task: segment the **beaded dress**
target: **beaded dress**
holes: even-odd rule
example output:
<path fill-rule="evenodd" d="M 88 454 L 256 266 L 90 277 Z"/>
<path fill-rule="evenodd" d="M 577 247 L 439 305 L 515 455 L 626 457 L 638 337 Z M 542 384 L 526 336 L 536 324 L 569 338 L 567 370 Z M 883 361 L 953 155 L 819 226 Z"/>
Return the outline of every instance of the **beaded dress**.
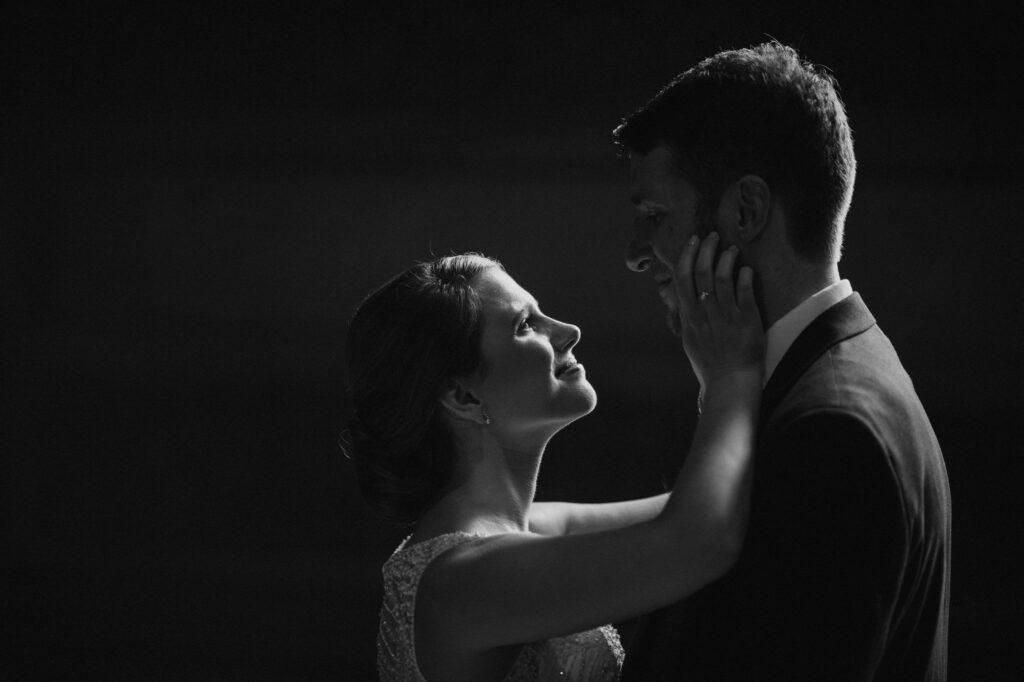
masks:
<path fill-rule="evenodd" d="M 413 634 L 413 619 L 417 589 L 421 576 L 430 562 L 445 551 L 483 536 L 462 532 L 444 534 L 409 546 L 407 537 L 383 566 L 384 595 L 377 641 L 377 665 L 380 678 L 385 682 L 426 682 L 416 664 Z M 617 632 L 612 625 L 566 636 L 524 644 L 505 677 L 504 682 L 536 682 L 549 680 L 606 682 L 618 680 L 624 654 Z"/>

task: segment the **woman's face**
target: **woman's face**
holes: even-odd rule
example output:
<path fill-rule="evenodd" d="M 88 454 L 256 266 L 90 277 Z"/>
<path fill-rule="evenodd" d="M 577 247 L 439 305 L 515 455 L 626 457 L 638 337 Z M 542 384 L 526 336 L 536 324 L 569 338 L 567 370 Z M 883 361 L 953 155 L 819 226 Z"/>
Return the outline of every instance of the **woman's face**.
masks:
<path fill-rule="evenodd" d="M 577 363 L 572 352 L 581 335 L 578 327 L 555 320 L 541 313 L 537 301 L 500 268 L 489 268 L 475 276 L 473 284 L 482 302 L 482 349 L 483 371 L 478 373 L 474 389 L 492 423 L 501 430 L 551 433 L 593 410 L 596 404 L 596 393 L 587 380 L 583 366 Z"/>

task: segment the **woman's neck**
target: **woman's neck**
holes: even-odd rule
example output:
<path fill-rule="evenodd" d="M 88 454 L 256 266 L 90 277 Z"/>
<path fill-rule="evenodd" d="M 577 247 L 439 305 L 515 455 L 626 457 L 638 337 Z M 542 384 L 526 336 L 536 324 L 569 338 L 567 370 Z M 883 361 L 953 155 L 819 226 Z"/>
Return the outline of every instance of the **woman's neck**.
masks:
<path fill-rule="evenodd" d="M 418 540 L 446 532 L 461 531 L 490 534 L 505 532 L 528 532 L 529 513 L 534 497 L 543 448 L 521 451 L 504 448 L 490 442 L 479 451 L 460 458 L 460 465 L 454 480 L 458 482 L 424 513 L 417 525 L 416 535 Z"/>

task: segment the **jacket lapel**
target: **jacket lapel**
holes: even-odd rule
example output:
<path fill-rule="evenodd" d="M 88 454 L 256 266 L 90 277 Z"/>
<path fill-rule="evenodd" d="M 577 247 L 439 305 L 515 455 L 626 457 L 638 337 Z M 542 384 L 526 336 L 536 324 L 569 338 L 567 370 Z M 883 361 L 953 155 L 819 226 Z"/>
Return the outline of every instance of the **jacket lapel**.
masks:
<path fill-rule="evenodd" d="M 808 325 L 789 348 L 776 368 L 762 394 L 761 413 L 762 425 L 766 422 L 789 390 L 810 365 L 831 347 L 842 341 L 865 331 L 877 323 L 857 292 L 849 296 L 826 310 Z"/>

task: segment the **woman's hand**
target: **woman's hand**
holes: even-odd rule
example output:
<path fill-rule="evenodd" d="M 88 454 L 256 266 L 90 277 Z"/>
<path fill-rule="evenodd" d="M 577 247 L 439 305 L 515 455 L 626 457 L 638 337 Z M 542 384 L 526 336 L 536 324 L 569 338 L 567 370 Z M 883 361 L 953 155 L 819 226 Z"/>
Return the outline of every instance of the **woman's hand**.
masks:
<path fill-rule="evenodd" d="M 753 270 L 748 266 L 741 267 L 738 277 L 733 273 L 739 248 L 731 246 L 722 253 L 715 268 L 714 258 L 719 242 L 718 233 L 712 232 L 702 243 L 695 234 L 680 253 L 674 278 L 683 346 L 703 387 L 721 377 L 737 373 L 763 373 L 765 339 L 762 324 L 753 293 Z"/>
<path fill-rule="evenodd" d="M 682 251 L 676 274 L 682 338 L 692 363 L 707 381 L 705 408 L 671 494 L 643 502 L 644 510 L 635 506 L 606 508 L 593 518 L 596 532 L 575 533 L 565 518 L 542 520 L 531 529 L 555 532 L 555 537 L 531 533 L 506 533 L 465 544 L 439 556 L 423 574 L 417 593 L 417 647 L 429 652 L 431 642 L 456 643 L 466 651 L 482 653 L 509 644 L 547 639 L 630 618 L 684 598 L 723 576 L 737 562 L 746 533 L 763 374 L 764 333 L 752 291 L 752 270 L 743 268 L 737 285 L 733 273 L 737 252 L 726 250 L 712 276 L 717 239 L 710 237 L 702 247 L 696 239 Z M 644 519 L 628 526 L 620 523 L 623 514 Z"/>

